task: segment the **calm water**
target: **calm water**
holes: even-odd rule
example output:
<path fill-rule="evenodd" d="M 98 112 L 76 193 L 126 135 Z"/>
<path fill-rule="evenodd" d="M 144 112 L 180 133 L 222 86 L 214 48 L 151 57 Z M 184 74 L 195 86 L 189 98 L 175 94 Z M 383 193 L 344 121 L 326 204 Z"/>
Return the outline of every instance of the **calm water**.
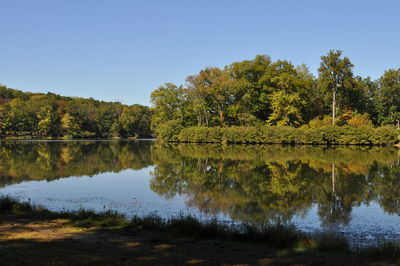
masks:
<path fill-rule="evenodd" d="M 269 222 L 293 223 L 305 231 L 333 230 L 341 232 L 357 243 L 364 244 L 384 239 L 400 239 L 400 152 L 394 148 L 324 147 L 253 146 L 235 145 L 228 146 L 214 145 L 176 144 L 172 145 L 146 141 L 0 141 L 0 196 L 5 194 L 45 206 L 52 210 L 93 209 L 99 211 L 112 209 L 130 216 L 155 213 L 165 217 L 182 213 L 190 213 L 204 219 L 216 217 L 224 221 L 238 223 L 242 222 L 259 224 Z"/>

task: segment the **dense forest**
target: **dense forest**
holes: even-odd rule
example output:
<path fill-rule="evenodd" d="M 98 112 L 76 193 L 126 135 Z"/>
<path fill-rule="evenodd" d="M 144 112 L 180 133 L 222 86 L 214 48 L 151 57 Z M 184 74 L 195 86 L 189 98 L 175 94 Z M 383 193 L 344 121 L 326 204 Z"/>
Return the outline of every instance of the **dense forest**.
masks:
<path fill-rule="evenodd" d="M 151 101 L 153 105 L 153 114 L 152 125 L 158 137 L 169 140 L 183 128 L 194 127 L 226 127 L 239 126 L 243 127 L 266 126 L 287 126 L 297 128 L 318 128 L 326 126 L 369 127 L 389 125 L 398 127 L 400 119 L 400 69 L 389 69 L 377 80 L 356 76 L 353 72 L 353 65 L 349 58 L 343 56 L 342 51 L 332 50 L 322 57 L 317 78 L 312 74 L 306 65 L 294 66 L 291 62 L 284 60 L 273 61 L 268 55 L 258 55 L 252 60 L 246 60 L 239 62 L 235 62 L 223 68 L 209 67 L 202 70 L 196 75 L 188 76 L 184 86 L 167 83 L 154 91 L 151 96 Z"/>
<path fill-rule="evenodd" d="M 0 86 L 0 136 L 38 136 L 71 138 L 94 137 L 110 138 L 111 137 L 147 137 L 151 136 L 150 126 L 151 114 L 149 107 L 136 104 L 130 106 L 115 102 L 107 102 L 95 100 L 91 98 L 87 99 L 72 97 L 65 97 L 51 93 L 46 94 L 25 92 Z"/>
<path fill-rule="evenodd" d="M 353 65 L 349 58 L 343 56 L 342 51 L 330 50 L 326 55 L 322 56 L 317 78 L 312 74 L 306 65 L 294 66 L 291 62 L 284 60 L 273 61 L 268 55 L 258 55 L 254 59 L 233 63 L 223 68 L 209 67 L 202 70 L 198 74 L 187 77 L 185 85 L 178 86 L 168 82 L 151 93 L 152 108 L 136 104 L 130 106 L 115 102 L 108 102 L 72 97 L 66 97 L 50 93 L 45 94 L 24 92 L 0 86 L 0 136 L 26 136 L 75 138 L 90 137 L 145 137 L 154 136 L 165 140 L 195 142 L 223 142 L 223 137 L 231 142 L 241 139 L 245 142 L 255 142 L 264 143 L 273 137 L 280 143 L 286 139 L 292 139 L 296 143 L 377 144 L 396 142 L 398 134 L 394 127 L 400 128 L 400 69 L 389 69 L 377 80 L 356 76 L 353 72 Z M 249 139 L 248 136 L 261 131 L 265 132 Z M 384 129 L 370 130 L 370 128 L 386 126 Z M 269 126 L 284 127 L 275 131 Z M 218 136 L 213 139 L 207 139 L 208 136 Z M 304 131 L 309 128 L 318 130 Z M 301 129 L 296 131 L 290 130 L 294 128 Z M 302 140 L 298 136 L 306 136 Z M 254 128 L 251 132 L 247 128 Z"/>

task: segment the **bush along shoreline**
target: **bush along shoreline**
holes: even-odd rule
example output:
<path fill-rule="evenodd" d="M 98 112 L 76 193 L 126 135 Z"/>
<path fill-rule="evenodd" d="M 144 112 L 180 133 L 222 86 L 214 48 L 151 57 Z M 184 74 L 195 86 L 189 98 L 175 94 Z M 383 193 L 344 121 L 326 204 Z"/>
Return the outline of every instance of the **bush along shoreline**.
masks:
<path fill-rule="evenodd" d="M 399 132 L 395 127 L 387 126 L 380 127 L 364 126 L 359 127 L 345 126 L 327 126 L 315 128 L 305 127 L 297 128 L 286 126 L 271 126 L 247 127 L 243 126 L 221 127 L 192 127 L 182 128 L 172 123 L 166 124 L 164 130 L 159 131 L 158 138 L 163 141 L 168 142 L 199 143 L 207 143 L 268 144 L 327 145 L 371 145 L 392 146 L 398 143 L 399 139 Z"/>
<path fill-rule="evenodd" d="M 33 205 L 28 202 L 22 202 L 8 196 L 0 196 L 0 221 L 18 219 L 29 219 L 33 221 L 59 219 L 67 219 L 71 225 L 84 229 L 123 230 L 124 234 L 135 235 L 139 232 L 144 231 L 175 236 L 191 237 L 198 240 L 211 239 L 239 242 L 257 243 L 266 245 L 270 247 L 282 249 L 289 248 L 295 250 L 327 252 L 332 252 L 368 258 L 399 259 L 400 255 L 400 247 L 398 242 L 384 242 L 364 247 L 352 247 L 344 236 L 336 233 L 307 233 L 300 231 L 290 224 L 267 224 L 261 225 L 245 224 L 241 227 L 230 226 L 217 220 L 203 221 L 189 215 L 182 215 L 165 219 L 155 215 L 151 215 L 142 217 L 136 216 L 130 219 L 116 212 L 108 211 L 98 213 L 88 210 L 53 212 L 42 207 Z"/>

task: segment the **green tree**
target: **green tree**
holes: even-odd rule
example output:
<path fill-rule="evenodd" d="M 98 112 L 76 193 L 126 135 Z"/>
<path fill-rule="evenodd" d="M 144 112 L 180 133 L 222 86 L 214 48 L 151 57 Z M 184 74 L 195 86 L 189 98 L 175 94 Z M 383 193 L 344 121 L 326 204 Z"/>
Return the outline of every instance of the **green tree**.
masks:
<path fill-rule="evenodd" d="M 75 117 L 68 113 L 65 113 L 61 119 L 61 126 L 63 130 L 64 136 L 70 136 L 74 137 L 75 136 L 79 136 L 80 126 Z"/>
<path fill-rule="evenodd" d="M 174 121 L 183 126 L 185 119 L 185 106 L 184 91 L 182 87 L 178 87 L 171 83 L 166 83 L 165 85 L 160 87 L 151 93 L 151 103 L 153 104 L 152 111 L 151 127 L 155 130 L 156 134 L 158 132 L 157 128 L 163 124 L 169 121 Z"/>
<path fill-rule="evenodd" d="M 103 104 L 99 106 L 98 110 L 99 114 L 99 123 L 98 127 L 100 136 L 107 137 L 108 137 L 112 136 L 111 131 L 112 126 L 116 120 L 118 120 L 121 113 L 121 106 L 118 104 L 110 103 L 106 103 L 108 104 Z"/>
<path fill-rule="evenodd" d="M 273 111 L 268 120 L 268 122 L 274 125 L 283 126 L 300 126 L 304 122 L 302 116 L 301 107 L 306 103 L 300 97 L 299 93 L 287 93 L 282 90 L 273 93 L 270 97 L 271 102 L 271 106 Z"/>
<path fill-rule="evenodd" d="M 374 124 L 377 124 L 378 120 L 378 116 L 376 102 L 376 96 L 379 89 L 379 85 L 378 81 L 373 81 L 370 77 L 364 78 L 357 76 L 356 79 L 356 89 L 358 93 L 359 97 L 354 97 L 350 100 L 353 102 L 353 108 L 351 108 L 361 114 L 368 114 L 369 117 Z"/>
<path fill-rule="evenodd" d="M 43 106 L 37 114 L 38 122 L 38 130 L 40 135 L 45 136 L 54 136 L 57 134 L 58 122 L 58 117 L 54 109 L 50 106 Z"/>
<path fill-rule="evenodd" d="M 268 84 L 273 74 L 273 70 L 272 61 L 270 57 L 266 55 L 258 55 L 252 60 L 247 60 L 232 63 L 228 68 L 233 78 L 237 80 L 240 90 L 237 94 L 237 99 L 240 104 L 239 110 L 243 113 L 248 113 L 255 116 L 259 120 L 263 121 L 267 120 L 271 112 L 269 96 L 270 93 L 267 89 Z"/>
<path fill-rule="evenodd" d="M 111 127 L 109 132 L 109 136 L 114 137 L 121 137 L 123 135 L 123 131 L 120 121 L 116 120 L 115 120 Z"/>
<path fill-rule="evenodd" d="M 304 120 L 310 118 L 307 109 L 311 107 L 308 103 L 311 101 L 313 85 L 313 77 L 305 66 L 303 66 L 296 68 L 288 62 L 283 61 L 279 63 L 283 66 L 284 71 L 280 71 L 277 75 L 271 78 L 270 89 L 271 93 L 269 97 L 271 104 L 272 112 L 267 121 L 272 124 L 281 125 L 299 126 L 304 124 Z"/>
<path fill-rule="evenodd" d="M 151 123 L 150 118 L 151 116 L 149 108 L 139 105 L 133 105 L 131 106 L 125 106 L 122 111 L 119 119 L 120 121 L 124 136 L 131 136 L 136 137 L 143 136 L 147 137 L 151 135 L 151 132 L 149 132 L 150 124 Z"/>
<path fill-rule="evenodd" d="M 235 86 L 235 81 L 230 75 L 228 71 L 213 67 L 214 68 L 207 68 L 201 71 L 198 75 L 190 76 L 187 79 L 190 89 L 197 91 L 210 101 L 210 112 L 217 114 L 217 119 L 220 125 L 224 125 L 225 124 L 227 108 L 231 103 L 232 105 L 234 99 L 233 94 Z"/>
<path fill-rule="evenodd" d="M 28 102 L 23 100 L 20 98 L 15 98 L 10 101 L 10 111 L 8 115 L 10 124 L 10 129 L 13 133 L 17 135 L 22 134 L 32 134 L 36 132 L 37 120 L 36 115 L 32 111 L 31 107 Z"/>
<path fill-rule="evenodd" d="M 9 106 L 7 105 L 0 105 L 0 136 L 8 133 L 8 131 L 11 125 L 8 114 L 10 113 Z"/>
<path fill-rule="evenodd" d="M 344 99 L 344 92 L 350 88 L 354 86 L 353 72 L 352 71 L 353 65 L 348 57 L 341 58 L 343 52 L 339 50 L 330 50 L 326 56 L 322 56 L 320 66 L 318 69 L 319 75 L 318 83 L 321 89 L 325 91 L 330 93 L 332 97 L 332 122 L 335 126 L 336 120 L 338 96 L 342 96 Z"/>
<path fill-rule="evenodd" d="M 376 95 L 375 101 L 378 114 L 378 119 L 379 123 L 384 124 L 399 124 L 400 120 L 400 69 L 397 70 L 391 69 L 387 71 L 386 70 L 383 76 L 379 79 L 379 83 L 380 87 Z"/>

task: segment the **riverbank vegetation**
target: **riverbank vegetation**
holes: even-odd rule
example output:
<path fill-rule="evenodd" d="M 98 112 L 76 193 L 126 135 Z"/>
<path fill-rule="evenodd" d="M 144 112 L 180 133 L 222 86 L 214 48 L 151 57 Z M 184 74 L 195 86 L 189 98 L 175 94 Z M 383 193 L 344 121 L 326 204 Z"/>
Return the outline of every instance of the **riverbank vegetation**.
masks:
<path fill-rule="evenodd" d="M 305 127 L 297 128 L 286 126 L 272 126 L 248 127 L 242 126 L 240 127 L 234 126 L 232 127 L 195 127 L 183 128 L 178 135 L 173 135 L 170 139 L 163 136 L 163 140 L 184 142 L 207 143 L 242 143 L 247 144 L 251 143 L 262 144 L 316 144 L 339 145 L 394 145 L 398 140 L 398 131 L 390 127 L 380 127 L 376 128 L 365 126 L 356 128 L 349 126 L 337 127 L 339 126 L 329 126 L 317 128 L 311 128 Z"/>
<path fill-rule="evenodd" d="M 152 134 L 150 128 L 151 111 L 149 107 L 136 104 L 130 106 L 115 102 L 109 102 L 73 97 L 66 97 L 50 93 L 45 94 L 25 92 L 5 87 L 0 85 L 0 136 L 19 137 L 17 136 L 68 138 L 101 138 L 124 137 L 150 137 Z"/>
<path fill-rule="evenodd" d="M 392 144 L 397 141 L 395 128 L 400 122 L 400 70 L 389 69 L 377 81 L 354 75 L 353 66 L 349 58 L 343 56 L 341 51 L 332 50 L 327 55 L 322 56 L 317 78 L 311 73 L 306 65 L 296 66 L 285 60 L 274 61 L 268 56 L 260 55 L 251 60 L 235 62 L 222 69 L 214 67 L 205 68 L 195 75 L 188 76 L 183 87 L 168 82 L 154 91 L 150 97 L 154 106 L 153 111 L 152 126 L 158 138 L 168 141 L 252 143 L 278 143 L 359 144 Z M 374 127 L 387 126 L 376 131 Z M 266 131 L 265 135 L 256 131 Z M 280 128 L 270 129 L 272 125 Z"/>
<path fill-rule="evenodd" d="M 2 196 L 0 200 L 0 231 L 1 257 L 10 259 L 10 264 L 21 263 L 26 256 L 9 256 L 19 252 L 20 247 L 32 246 L 37 259 L 44 261 L 51 259 L 54 263 L 58 256 L 49 256 L 49 254 L 59 254 L 58 249 L 61 244 L 76 250 L 69 255 L 68 264 L 94 260 L 92 252 L 96 252 L 98 260 L 104 259 L 108 260 L 117 259 L 121 264 L 121 245 L 129 252 L 123 252 L 124 261 L 141 261 L 143 256 L 152 255 L 152 259 L 146 260 L 148 264 L 157 264 L 166 260 L 176 263 L 190 256 L 194 260 L 205 263 L 226 262 L 225 252 L 231 253 L 233 247 L 240 260 L 247 259 L 242 263 L 272 262 L 288 264 L 293 263 L 309 263 L 313 260 L 316 264 L 335 265 L 339 264 L 352 265 L 368 264 L 381 265 L 393 265 L 399 262 L 400 249 L 397 243 L 385 243 L 366 248 L 351 248 L 348 242 L 342 236 L 332 233 L 308 234 L 299 231 L 291 225 L 279 224 L 266 224 L 260 227 L 249 224 L 238 227 L 234 227 L 215 221 L 200 221 L 193 217 L 184 215 L 167 219 L 163 219 L 157 216 L 137 217 L 127 219 L 121 215 L 112 212 L 96 213 L 89 211 L 65 212 L 52 212 L 40 207 L 18 201 L 12 198 Z M 151 252 L 158 246 L 162 246 L 174 256 Z M 114 257 L 107 252 L 100 256 L 98 250 L 113 248 Z M 89 247 L 88 242 L 92 242 L 97 245 L 93 251 Z M 210 253 L 204 253 L 204 249 L 210 249 Z M 51 230 L 52 238 L 46 235 Z M 233 262 L 237 263 L 239 259 L 235 257 Z M 29 264 L 33 264 L 34 259 L 30 259 Z M 76 247 L 86 247 L 80 250 Z M 211 249 L 218 249 L 212 253 Z M 184 246 L 183 251 L 180 245 Z"/>

